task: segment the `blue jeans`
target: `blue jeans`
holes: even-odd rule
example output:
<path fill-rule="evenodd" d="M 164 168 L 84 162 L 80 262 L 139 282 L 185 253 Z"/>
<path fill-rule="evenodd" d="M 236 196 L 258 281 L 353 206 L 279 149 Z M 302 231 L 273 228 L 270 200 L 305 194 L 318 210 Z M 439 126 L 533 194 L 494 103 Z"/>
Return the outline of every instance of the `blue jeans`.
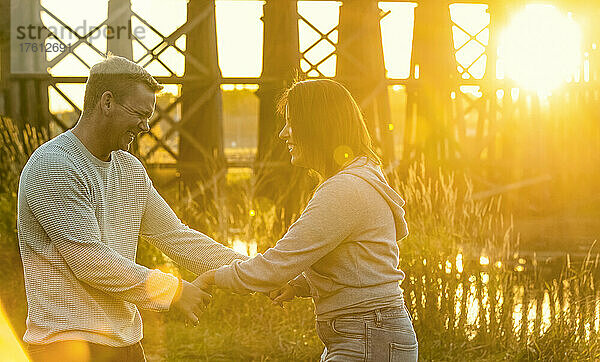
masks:
<path fill-rule="evenodd" d="M 379 309 L 364 313 L 343 315 L 330 320 L 317 321 L 317 332 L 320 339 L 326 345 L 321 358 L 321 362 L 340 361 L 417 361 L 418 355 L 418 345 L 416 335 L 410 318 L 404 306 Z"/>

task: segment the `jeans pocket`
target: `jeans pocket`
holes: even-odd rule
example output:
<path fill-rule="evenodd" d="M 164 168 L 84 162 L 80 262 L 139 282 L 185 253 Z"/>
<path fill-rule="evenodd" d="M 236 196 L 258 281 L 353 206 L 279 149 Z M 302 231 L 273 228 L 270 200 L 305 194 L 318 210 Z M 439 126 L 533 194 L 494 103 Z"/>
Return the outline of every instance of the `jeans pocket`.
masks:
<path fill-rule="evenodd" d="M 359 319 L 347 318 L 338 318 L 331 321 L 331 327 L 334 332 L 340 336 L 352 338 L 364 338 L 365 334 L 365 329 L 366 327 L 364 321 Z"/>
<path fill-rule="evenodd" d="M 367 361 L 381 362 L 382 361 L 391 361 L 395 362 L 400 361 L 417 361 L 418 345 L 414 331 L 405 331 L 367 326 Z"/>
<path fill-rule="evenodd" d="M 390 342 L 390 356 L 389 361 L 391 362 L 418 361 L 418 343 L 410 344 L 407 345 L 398 343 Z"/>

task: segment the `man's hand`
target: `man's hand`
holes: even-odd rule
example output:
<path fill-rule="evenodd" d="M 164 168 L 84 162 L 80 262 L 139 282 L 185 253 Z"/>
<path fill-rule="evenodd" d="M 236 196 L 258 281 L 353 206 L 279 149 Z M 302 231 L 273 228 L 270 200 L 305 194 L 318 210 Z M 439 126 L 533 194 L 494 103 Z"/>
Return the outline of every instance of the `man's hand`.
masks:
<path fill-rule="evenodd" d="M 269 297 L 272 301 L 274 305 L 278 305 L 283 307 L 283 302 L 292 301 L 296 295 L 295 291 L 292 285 L 286 284 L 280 288 L 270 292 Z"/>
<path fill-rule="evenodd" d="M 184 317 L 186 318 L 186 322 L 191 322 L 194 326 L 198 324 L 200 315 L 202 314 L 204 310 L 211 300 L 211 295 L 206 292 L 197 286 L 182 279 L 182 289 L 178 298 L 172 302 L 172 307 L 173 306 L 183 313 Z"/>

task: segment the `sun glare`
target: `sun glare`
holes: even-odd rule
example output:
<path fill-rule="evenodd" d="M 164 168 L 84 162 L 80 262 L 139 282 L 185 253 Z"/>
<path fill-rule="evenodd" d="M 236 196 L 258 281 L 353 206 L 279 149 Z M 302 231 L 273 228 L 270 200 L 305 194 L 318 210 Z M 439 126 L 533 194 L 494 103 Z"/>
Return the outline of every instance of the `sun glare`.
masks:
<path fill-rule="evenodd" d="M 19 342 L 19 340 L 10 323 L 4 311 L 4 309 L 0 300 L 0 351 L 3 355 L 3 360 L 10 361 L 27 362 L 28 359 Z"/>
<path fill-rule="evenodd" d="M 540 91 L 551 91 L 570 78 L 574 78 L 579 69 L 581 35 L 579 27 L 571 18 L 552 5 L 544 5 L 534 4 L 526 6 L 524 10 L 514 16 L 500 37 L 499 55 L 500 79 L 503 73 L 526 89 Z"/>

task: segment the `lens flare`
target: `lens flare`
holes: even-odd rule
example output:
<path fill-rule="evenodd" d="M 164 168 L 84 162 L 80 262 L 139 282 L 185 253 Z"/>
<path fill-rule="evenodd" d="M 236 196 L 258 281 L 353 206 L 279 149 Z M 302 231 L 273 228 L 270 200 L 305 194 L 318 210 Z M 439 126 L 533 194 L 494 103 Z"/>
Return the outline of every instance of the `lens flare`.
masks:
<path fill-rule="evenodd" d="M 337 147 L 336 147 L 334 151 L 334 158 L 335 162 L 339 165 L 343 165 L 347 162 L 353 159 L 354 159 L 354 154 L 352 150 L 349 146 L 345 145 L 341 145 Z"/>
<path fill-rule="evenodd" d="M 0 302 L 0 352 L 7 360 L 14 361 L 20 361 L 27 362 L 28 359 L 19 342 L 19 339 L 15 333 L 4 311 L 1 301 Z"/>

